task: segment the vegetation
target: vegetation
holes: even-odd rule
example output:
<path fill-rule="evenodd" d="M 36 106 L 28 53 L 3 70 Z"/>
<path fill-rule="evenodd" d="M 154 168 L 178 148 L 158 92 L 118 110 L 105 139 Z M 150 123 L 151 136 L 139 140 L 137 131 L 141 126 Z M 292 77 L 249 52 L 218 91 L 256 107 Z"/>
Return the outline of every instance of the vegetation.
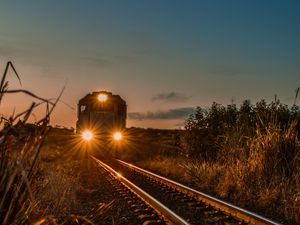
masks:
<path fill-rule="evenodd" d="M 190 175 L 204 181 L 206 188 L 213 188 L 217 194 L 232 201 L 237 204 L 258 210 L 263 210 L 269 215 L 281 215 L 286 218 L 299 222 L 300 186 L 300 145 L 299 141 L 300 121 L 300 111 L 298 106 L 294 105 L 290 108 L 276 100 L 268 104 L 263 100 L 251 106 L 250 101 L 244 101 L 239 109 L 234 105 L 224 107 L 214 103 L 210 109 L 206 112 L 199 108 L 194 116 L 190 117 L 186 123 L 187 133 L 185 137 L 186 146 L 186 152 L 190 155 L 197 157 L 197 161 L 189 164 L 187 168 Z M 202 132 L 201 138 L 209 142 L 203 142 L 194 136 L 198 132 Z"/>
<path fill-rule="evenodd" d="M 39 121 L 36 126 L 25 125 L 32 111 L 38 104 L 33 103 L 28 110 L 17 115 L 14 115 L 8 118 L 2 116 L 0 122 L 1 129 L 0 136 L 0 194 L 1 198 L 0 207 L 0 224 L 25 224 L 32 223 L 39 220 L 36 216 L 37 201 L 34 197 L 31 185 L 36 174 L 35 168 L 40 149 L 48 130 L 47 124 L 49 120 L 50 111 L 47 111 L 46 116 Z M 8 90 L 8 82 L 6 79 L 9 68 L 13 70 L 20 82 L 20 79 L 12 63 L 8 62 L 1 80 L 0 89 L 0 102 L 7 93 L 25 92 L 24 90 Z M 46 100 L 39 98 L 30 92 L 25 93 L 39 99 L 49 106 L 50 102 Z M 53 108 L 56 105 L 52 103 Z"/>
<path fill-rule="evenodd" d="M 214 103 L 207 110 L 200 107 L 185 121 L 185 130 L 163 130 L 132 128 L 127 130 L 122 145 L 118 146 L 111 146 L 104 156 L 111 156 L 138 162 L 141 165 L 227 200 L 235 204 L 252 210 L 286 224 L 300 224 L 300 108 L 295 104 L 299 91 L 298 87 L 292 108 L 283 104 L 276 98 L 270 104 L 263 100 L 253 105 L 249 100 L 245 100 L 239 107 L 234 104 L 226 106 Z M 64 129 L 54 129 L 49 126 L 49 118 L 60 96 L 54 102 L 41 98 L 26 90 L 8 90 L 7 74 L 10 67 L 20 81 L 19 76 L 12 64 L 8 61 L 0 85 L 0 103 L 7 93 L 24 93 L 34 98 L 39 103 L 34 103 L 25 111 L 9 117 L 0 116 L 0 224 L 35 224 L 82 223 L 91 224 L 93 220 L 87 209 L 97 203 L 91 202 L 84 210 L 79 204 L 86 202 L 86 196 L 91 196 L 96 186 L 101 186 L 90 179 L 88 165 L 82 165 L 82 146 L 77 149 L 72 139 L 72 131 Z M 46 111 L 45 116 L 34 124 L 28 124 L 28 119 L 32 114 L 33 110 L 42 105 L 46 105 Z M 102 213 L 111 205 L 102 203 Z"/>
<path fill-rule="evenodd" d="M 296 224 L 300 222 L 300 144 L 299 140 L 300 122 L 300 108 L 294 104 L 291 108 L 283 104 L 276 98 L 269 104 L 263 100 L 253 105 L 247 99 L 238 108 L 234 103 L 225 107 L 214 102 L 209 109 L 197 108 L 196 112 L 185 121 L 185 130 L 181 135 L 181 152 L 175 151 L 171 158 L 163 154 L 156 159 L 142 161 L 140 164 L 168 175 L 225 199 L 243 207 L 253 210 L 286 223 Z M 299 89 L 295 92 L 297 97 Z"/>
<path fill-rule="evenodd" d="M 11 62 L 8 62 L 5 69 L 0 85 L 0 102 L 7 94 L 14 93 L 22 93 L 30 96 L 34 99 L 38 101 L 38 104 L 33 102 L 29 108 L 21 113 L 9 116 L 1 115 L 0 126 L 0 224 L 61 224 L 65 223 L 72 224 L 92 224 L 91 219 L 86 211 L 75 210 L 78 205 L 74 203 L 76 191 L 80 189 L 83 194 L 85 189 L 83 186 L 87 184 L 79 181 L 81 173 L 78 173 L 80 164 L 78 159 L 72 158 L 73 154 L 63 148 L 70 147 L 70 138 L 73 134 L 67 130 L 62 133 L 54 129 L 51 131 L 49 124 L 50 116 L 58 101 L 61 95 L 53 102 L 46 99 L 41 98 L 29 91 L 21 89 L 15 90 L 10 90 L 8 84 L 7 77 L 9 69 L 12 69 L 17 78 L 20 80 L 19 76 Z M 46 104 L 46 115 L 34 124 L 29 124 L 28 120 L 35 108 Z M 76 188 L 73 187 L 76 182 Z M 74 211 L 77 215 L 73 215 Z"/>

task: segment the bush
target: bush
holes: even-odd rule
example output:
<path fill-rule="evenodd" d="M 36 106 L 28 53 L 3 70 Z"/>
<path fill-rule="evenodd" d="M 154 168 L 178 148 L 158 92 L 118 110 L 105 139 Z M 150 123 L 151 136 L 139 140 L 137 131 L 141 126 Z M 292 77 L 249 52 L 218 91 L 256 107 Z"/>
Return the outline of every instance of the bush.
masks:
<path fill-rule="evenodd" d="M 225 108 L 215 103 L 207 110 L 199 109 L 186 122 L 185 150 L 188 154 L 186 166 L 187 172 L 194 180 L 198 180 L 198 186 L 205 189 L 212 190 L 218 195 L 231 201 L 243 207 L 253 208 L 258 211 L 262 210 L 266 215 L 279 216 L 285 218 L 286 222 L 299 223 L 300 187 L 300 145 L 299 138 L 300 124 L 299 120 L 300 116 L 299 106 L 294 105 L 290 107 L 280 103 L 278 99 L 268 104 L 263 100 L 253 105 L 248 101 L 244 101 L 238 110 L 235 105 L 229 105 Z M 195 157 L 199 157 L 192 163 L 188 161 Z"/>

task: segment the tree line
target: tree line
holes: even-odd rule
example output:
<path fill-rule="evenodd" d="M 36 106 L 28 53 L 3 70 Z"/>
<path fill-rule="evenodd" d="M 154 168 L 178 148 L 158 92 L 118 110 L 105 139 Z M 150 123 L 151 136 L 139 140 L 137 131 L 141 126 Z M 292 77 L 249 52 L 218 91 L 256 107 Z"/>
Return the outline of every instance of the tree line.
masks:
<path fill-rule="evenodd" d="M 181 141 L 183 152 L 184 156 L 208 160 L 216 159 L 220 150 L 228 138 L 236 139 L 242 145 L 249 138 L 253 137 L 259 132 L 268 132 L 270 127 L 281 130 L 286 130 L 293 126 L 294 130 L 299 134 L 300 128 L 300 124 L 299 120 L 300 116 L 300 108 L 295 103 L 290 107 L 287 105 L 282 103 L 275 96 L 275 100 L 269 103 L 264 100 L 262 100 L 253 105 L 249 100 L 244 100 L 239 107 L 234 103 L 224 106 L 215 102 L 208 108 L 197 107 L 194 114 L 190 115 L 185 122 L 185 132 Z"/>

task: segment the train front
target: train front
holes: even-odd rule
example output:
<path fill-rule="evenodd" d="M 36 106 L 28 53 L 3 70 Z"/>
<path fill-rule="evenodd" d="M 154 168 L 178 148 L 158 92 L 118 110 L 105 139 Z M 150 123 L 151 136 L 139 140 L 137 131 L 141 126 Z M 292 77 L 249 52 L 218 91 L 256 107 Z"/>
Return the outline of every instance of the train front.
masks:
<path fill-rule="evenodd" d="M 85 97 L 79 100 L 78 107 L 78 119 L 76 125 L 76 133 L 81 135 L 82 139 L 88 142 L 92 141 L 104 143 L 119 142 L 123 139 L 123 133 L 126 127 L 126 121 L 127 109 L 126 102 L 118 95 L 114 95 L 110 92 L 104 91 L 94 92 L 85 96 Z"/>

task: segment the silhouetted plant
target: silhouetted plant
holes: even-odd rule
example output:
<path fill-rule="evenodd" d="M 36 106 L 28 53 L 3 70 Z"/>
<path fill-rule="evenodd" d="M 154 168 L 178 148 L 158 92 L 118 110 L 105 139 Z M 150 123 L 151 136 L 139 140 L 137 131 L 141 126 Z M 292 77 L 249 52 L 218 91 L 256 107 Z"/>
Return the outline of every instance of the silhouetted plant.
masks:
<path fill-rule="evenodd" d="M 21 80 L 15 68 L 11 62 L 7 62 L 0 84 L 0 103 L 6 94 L 17 93 L 24 93 L 40 101 L 39 103 L 32 103 L 28 109 L 18 114 L 8 117 L 2 116 L 0 122 L 1 131 L 0 132 L 0 194 L 1 198 L 0 203 L 0 224 L 31 224 L 35 223 L 40 224 L 47 221 L 52 222 L 52 217 L 41 217 L 42 213 L 38 210 L 38 202 L 34 197 L 31 186 L 35 178 L 36 172 L 36 165 L 40 150 L 47 133 L 50 129 L 48 125 L 50 116 L 58 101 L 63 91 L 63 89 L 59 96 L 54 102 L 40 97 L 25 89 L 10 90 L 7 79 L 9 68 L 11 68 L 21 84 Z M 44 117 L 39 120 L 35 125 L 26 123 L 33 110 L 42 104 L 46 104 L 46 112 Z"/>
<path fill-rule="evenodd" d="M 238 108 L 233 104 L 224 107 L 216 103 L 206 110 L 197 107 L 196 112 L 187 119 L 185 123 L 184 149 L 187 153 L 187 159 L 192 161 L 185 165 L 189 175 L 195 179 L 200 181 L 199 186 L 215 190 L 220 196 L 228 198 L 242 206 L 266 207 L 267 212 L 277 212 L 298 223 L 300 219 L 297 215 L 299 211 L 295 205 L 299 204 L 300 150 L 299 136 L 300 132 L 300 108 L 295 104 L 290 107 L 282 104 L 276 96 L 274 100 L 269 103 L 262 99 L 253 106 L 249 100 L 245 100 Z M 295 92 L 297 97 L 299 90 Z"/>
<path fill-rule="evenodd" d="M 214 102 L 211 107 L 207 109 L 197 108 L 194 114 L 189 116 L 189 117 L 185 122 L 185 130 L 186 130 L 183 143 L 185 155 L 194 156 L 204 160 L 211 159 L 215 159 L 218 152 L 224 141 L 225 136 L 232 134 L 237 134 L 237 139 L 240 139 L 244 137 L 251 137 L 255 135 L 257 129 L 263 132 L 271 125 L 275 125 L 280 129 L 288 129 L 293 122 L 297 133 L 299 130 L 299 107 L 294 105 L 290 109 L 287 105 L 280 103 L 279 99 L 275 98 L 271 103 L 267 104 L 265 100 L 261 100 L 254 105 L 248 100 L 243 101 L 243 102 L 239 108 L 234 104 L 228 105 L 226 108 L 223 106 Z"/>

